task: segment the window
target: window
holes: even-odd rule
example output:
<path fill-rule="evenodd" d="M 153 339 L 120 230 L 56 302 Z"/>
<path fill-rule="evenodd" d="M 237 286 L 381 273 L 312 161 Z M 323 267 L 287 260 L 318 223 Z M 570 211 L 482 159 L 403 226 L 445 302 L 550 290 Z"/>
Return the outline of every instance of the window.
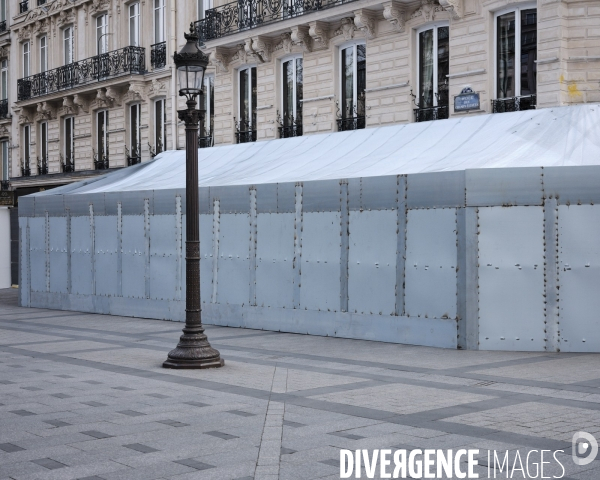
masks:
<path fill-rule="evenodd" d="M 0 0 L 0 22 L 5 22 L 7 18 L 6 11 L 6 0 Z"/>
<path fill-rule="evenodd" d="M 282 62 L 282 116 L 279 129 L 281 138 L 285 138 L 289 137 L 302 135 L 302 109 L 303 87 L 303 59 L 299 57 Z"/>
<path fill-rule="evenodd" d="M 207 10 L 212 9 L 213 7 L 213 0 L 198 0 L 197 3 L 198 18 L 199 20 L 205 18 L 206 9 Z"/>
<path fill-rule="evenodd" d="M 40 122 L 40 157 L 38 160 L 38 173 L 43 175 L 48 174 L 48 122 Z"/>
<path fill-rule="evenodd" d="M 449 99 L 447 76 L 449 73 L 449 26 L 434 26 L 419 33 L 418 77 L 418 99 L 417 103 L 418 107 L 422 109 L 436 107 L 443 107 L 447 109 Z M 446 115 L 442 118 L 447 118 L 447 110 Z"/>
<path fill-rule="evenodd" d="M 0 100 L 6 100 L 8 97 L 8 61 L 3 59 L 0 65 Z"/>
<path fill-rule="evenodd" d="M 164 26 L 164 20 L 165 4 L 164 0 L 154 0 L 154 43 L 160 43 L 165 41 Z"/>
<path fill-rule="evenodd" d="M 24 44 L 23 42 L 23 76 L 25 77 L 29 77 L 30 75 L 30 44 L 29 42 L 25 42 Z"/>
<path fill-rule="evenodd" d="M 166 116 L 165 99 L 155 101 L 155 153 L 157 154 L 162 152 L 166 150 Z"/>
<path fill-rule="evenodd" d="M 214 115 L 214 77 L 211 75 L 205 75 L 204 82 L 203 94 L 201 97 L 201 103 L 200 108 L 205 110 L 205 121 L 204 125 L 201 125 L 199 133 L 199 148 L 210 147 L 213 145 Z"/>
<path fill-rule="evenodd" d="M 247 67 L 239 71 L 239 121 L 236 125 L 236 131 L 237 143 L 243 143 L 256 141 L 256 130 L 257 116 L 256 112 L 257 96 L 257 72 L 256 67 Z"/>
<path fill-rule="evenodd" d="M 129 6 L 129 46 L 140 46 L 139 34 L 140 20 L 140 14 L 139 3 L 134 3 Z"/>
<path fill-rule="evenodd" d="M 30 125 L 25 125 L 23 128 L 23 159 L 21 167 L 22 171 L 22 176 L 30 176 L 31 172 L 30 167 Z"/>
<path fill-rule="evenodd" d="M 74 172 L 74 137 L 75 121 L 75 117 L 67 117 L 64 121 L 64 157 L 63 172 Z"/>
<path fill-rule="evenodd" d="M 64 65 L 70 65 L 73 61 L 73 27 L 66 27 L 63 31 Z"/>
<path fill-rule="evenodd" d="M 98 50 L 98 54 L 108 53 L 108 14 L 103 14 L 96 17 L 96 33 L 97 31 L 96 40 Z"/>
<path fill-rule="evenodd" d="M 341 50 L 341 95 L 340 118 L 338 118 L 338 130 L 343 131 L 365 128 L 365 100 L 366 78 L 366 44 L 355 44 Z"/>
<path fill-rule="evenodd" d="M 108 136 L 108 123 L 109 125 L 108 111 L 102 110 L 97 113 L 97 151 L 95 159 L 95 169 L 107 169 L 109 165 Z"/>
<path fill-rule="evenodd" d="M 5 181 L 9 181 L 9 161 L 8 154 L 9 156 L 8 143 L 7 139 L 0 141 L 0 153 L 2 157 L 1 166 L 2 166 L 0 180 Z"/>
<path fill-rule="evenodd" d="M 47 51 L 47 38 L 46 36 L 42 36 L 39 40 L 40 50 L 40 72 L 43 72 L 42 73 L 47 71 L 47 58 L 48 60 Z"/>
<path fill-rule="evenodd" d="M 141 108 L 141 104 L 134 104 L 130 106 L 130 149 L 128 157 L 128 165 L 133 165 L 141 162 L 141 145 L 140 128 Z"/>
<path fill-rule="evenodd" d="M 537 70 L 535 61 L 537 57 L 537 9 L 517 9 L 496 16 L 496 95 L 498 99 L 507 99 L 517 97 L 535 95 L 537 82 Z"/>

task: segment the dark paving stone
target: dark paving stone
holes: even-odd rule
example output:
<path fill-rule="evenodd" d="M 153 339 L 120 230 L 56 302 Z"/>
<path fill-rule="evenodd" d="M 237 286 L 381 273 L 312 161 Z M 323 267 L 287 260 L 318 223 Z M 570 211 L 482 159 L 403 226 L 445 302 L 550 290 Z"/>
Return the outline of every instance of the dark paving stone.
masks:
<path fill-rule="evenodd" d="M 216 468 L 212 465 L 206 464 L 195 460 L 191 458 L 187 459 L 179 460 L 173 462 L 175 463 L 193 468 L 197 470 L 204 470 L 212 468 Z"/>
<path fill-rule="evenodd" d="M 295 450 L 283 447 L 281 447 L 280 454 L 283 455 L 287 455 L 296 453 L 297 451 Z"/>
<path fill-rule="evenodd" d="M 204 434 L 212 436 L 226 440 L 232 439 L 239 438 L 239 437 L 225 433 L 216 431 L 212 431 L 208 432 L 203 432 Z"/>
<path fill-rule="evenodd" d="M 146 414 L 139 412 L 131 410 L 124 410 L 126 411 L 122 411 L 116 412 L 125 415 L 136 417 L 134 416 L 142 416 Z"/>
<path fill-rule="evenodd" d="M 91 431 L 84 431 L 80 432 L 80 433 L 99 439 L 110 438 L 114 436 L 106 434 L 105 433 L 93 430 Z"/>
<path fill-rule="evenodd" d="M 72 398 L 72 396 L 66 394 L 60 393 L 56 393 L 58 394 L 51 394 L 51 396 L 62 399 L 68 398 Z"/>
<path fill-rule="evenodd" d="M 112 387 L 112 389 L 124 391 L 134 391 L 134 389 L 126 387 Z"/>
<path fill-rule="evenodd" d="M 150 396 L 152 397 L 161 399 L 170 398 L 169 396 L 160 394 L 146 394 L 146 396 Z"/>
<path fill-rule="evenodd" d="M 43 389 L 36 387 L 21 387 L 21 389 L 32 391 L 40 391 Z"/>
<path fill-rule="evenodd" d="M 93 385 L 97 385 L 102 384 L 102 382 L 91 380 L 87 380 L 89 381 L 84 381 L 84 383 L 92 384 Z M 88 477 L 91 478 L 93 477 Z"/>
<path fill-rule="evenodd" d="M 7 365 L 8 367 L 15 368 L 23 368 L 23 366 L 21 365 Z"/>
<path fill-rule="evenodd" d="M 16 383 L 11 381 L 5 380 L 0 380 L 0 384 L 8 385 L 12 384 Z"/>
<path fill-rule="evenodd" d="M 248 412 L 247 412 L 236 410 L 231 410 L 226 412 L 229 413 L 241 416 L 247 417 L 251 416 L 255 416 L 256 415 Z"/>
<path fill-rule="evenodd" d="M 344 432 L 330 432 L 327 434 L 336 436 L 350 439 L 355 440 L 357 440 L 365 438 L 365 437 L 353 434 L 349 434 Z"/>
<path fill-rule="evenodd" d="M 339 468 L 340 464 L 340 461 L 335 459 L 330 459 L 332 460 L 323 460 L 318 462 L 320 463 L 338 468 Z"/>
<path fill-rule="evenodd" d="M 51 470 L 62 468 L 66 467 L 67 465 L 61 463 L 56 461 L 49 458 L 43 458 L 45 459 L 32 460 L 32 463 L 34 463 L 41 466 Z"/>
<path fill-rule="evenodd" d="M 137 443 L 136 443 L 134 444 L 123 445 L 123 447 L 127 448 L 143 453 L 150 453 L 160 451 L 145 445 Z"/>
<path fill-rule="evenodd" d="M 55 377 L 64 378 L 64 379 L 71 378 L 76 378 L 74 377 L 69 375 L 63 374 L 61 375 L 55 375 Z"/>
<path fill-rule="evenodd" d="M 186 404 L 198 407 L 204 407 L 209 406 L 211 405 L 200 402 L 183 402 Z"/>
<path fill-rule="evenodd" d="M 5 444 L 0 444 L 0 450 L 1 450 L 7 453 L 11 453 L 25 450 L 25 449 L 16 445 L 9 443 L 3 443 Z"/>
<path fill-rule="evenodd" d="M 294 428 L 299 428 L 307 425 L 296 422 L 285 420 L 284 419 L 283 424 L 284 426 L 288 426 Z"/>
<path fill-rule="evenodd" d="M 90 477 L 86 477 L 77 479 L 78 480 L 105 480 L 104 478 L 97 476 L 88 476 Z"/>
<path fill-rule="evenodd" d="M 63 421 L 57 420 L 48 420 L 43 422 L 51 425 L 57 427 L 69 426 L 72 425 Z"/>
<path fill-rule="evenodd" d="M 241 477 L 233 480 L 254 480 L 254 477 L 248 476 L 244 477 Z"/>
<path fill-rule="evenodd" d="M 175 427 L 182 427 L 189 426 L 189 424 L 187 424 L 172 420 L 160 420 L 156 422 L 159 423 L 161 423 L 167 425 Z"/>
<path fill-rule="evenodd" d="M 31 371 L 34 371 L 32 372 L 41 373 L 48 373 L 48 371 L 39 369 L 35 369 Z"/>
<path fill-rule="evenodd" d="M 35 413 L 25 410 L 14 410 L 16 411 L 11 411 L 9 412 L 20 416 L 29 416 L 36 415 Z"/>
<path fill-rule="evenodd" d="M 89 402 L 81 402 L 81 403 L 89 406 L 96 407 L 106 406 L 107 405 L 99 402 L 91 401 Z"/>

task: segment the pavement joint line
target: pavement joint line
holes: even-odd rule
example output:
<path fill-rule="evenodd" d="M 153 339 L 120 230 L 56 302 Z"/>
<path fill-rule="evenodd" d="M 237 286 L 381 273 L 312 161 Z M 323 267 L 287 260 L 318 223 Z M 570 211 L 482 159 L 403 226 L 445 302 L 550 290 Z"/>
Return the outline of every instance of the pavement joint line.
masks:
<path fill-rule="evenodd" d="M 329 373 L 339 375 L 349 375 L 359 378 L 378 379 L 392 383 L 426 382 L 424 383 L 412 383 L 415 385 L 437 387 L 449 390 L 458 390 L 470 393 L 478 393 L 488 395 L 502 396 L 503 394 L 497 390 L 481 389 L 475 386 L 467 387 L 426 380 L 406 379 L 401 380 L 396 377 L 388 377 L 381 375 L 371 374 L 318 367 L 292 364 L 288 363 L 288 368 L 292 368 L 305 370 L 310 369 L 324 373 Z M 486 380 L 509 385 L 528 386 L 582 393 L 597 393 L 598 389 L 591 387 L 579 387 L 573 388 L 571 384 L 562 384 L 489 375 L 476 375 L 467 373 L 455 377 L 476 380 Z M 126 348 L 140 348 L 159 351 L 163 351 L 162 347 L 109 339 L 102 339 L 70 334 L 71 338 L 79 340 L 88 340 L 103 343 L 110 343 Z M 432 369 L 409 369 L 391 368 L 390 364 L 381 364 L 373 362 L 358 362 L 359 365 L 375 363 L 375 368 L 381 368 L 418 373 L 444 375 L 444 371 Z M 261 349 L 256 349 L 248 347 L 233 347 L 228 345 L 212 344 L 217 348 L 225 353 L 229 350 L 240 351 L 251 351 L 258 350 L 263 354 L 275 354 L 283 352 Z M 306 354 L 292 354 L 285 355 L 296 358 L 315 357 L 328 363 L 357 364 L 357 362 L 337 358 L 333 359 L 325 357 Z M 246 357 L 237 357 L 241 361 L 252 363 L 270 365 L 284 365 L 284 362 L 261 359 L 254 359 Z M 4 329 L 11 330 L 21 330 L 20 328 L 0 326 L 0 330 Z M 485 370 L 485 364 L 480 364 L 477 368 Z M 132 334 L 124 334 L 124 336 L 134 336 L 140 338 Z M 232 359 L 236 359 L 236 356 L 228 355 Z M 58 334 L 64 336 L 69 334 Z M 100 332 L 104 331 L 94 330 Z"/>
<path fill-rule="evenodd" d="M 422 418 L 427 412 L 414 414 L 402 415 L 392 412 L 296 396 L 289 393 L 276 393 L 274 400 L 317 410 L 343 414 L 385 422 L 432 429 L 449 433 L 461 433 L 468 431 L 470 436 L 486 439 L 491 436 L 500 434 L 509 435 L 511 443 L 527 446 L 541 444 L 540 438 L 519 434 L 502 432 L 498 430 L 482 427 L 477 427 L 427 418 Z M 42 358 L 53 361 L 91 368 L 126 375 L 184 385 L 268 401 L 271 392 L 247 387 L 233 386 L 207 380 L 186 378 L 164 373 L 150 372 L 130 367 L 123 367 L 86 360 L 75 359 L 54 354 L 43 354 Z M 473 402 L 467 405 L 472 413 L 495 409 L 501 406 L 505 406 L 506 399 L 498 398 L 499 402 L 492 405 L 489 401 L 484 400 L 486 407 L 477 409 L 477 402 Z M 541 401 L 532 395 L 515 394 L 512 399 L 513 405 L 532 401 Z M 20 349 L 0 347 L 1 350 L 6 350 L 16 354 L 24 354 Z M 564 447 L 565 442 L 559 442 L 552 439 L 551 444 L 559 444 Z M 596 404 L 596 409 L 600 409 L 600 404 Z"/>

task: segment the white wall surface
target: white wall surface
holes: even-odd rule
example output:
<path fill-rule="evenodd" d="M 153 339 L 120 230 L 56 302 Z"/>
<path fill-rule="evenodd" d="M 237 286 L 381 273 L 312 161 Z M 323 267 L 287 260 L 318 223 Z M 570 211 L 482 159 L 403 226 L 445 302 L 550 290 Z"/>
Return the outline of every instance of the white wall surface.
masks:
<path fill-rule="evenodd" d="M 4 208 L 0 207 L 0 288 L 8 288 L 11 286 L 10 257 L 10 216 L 8 208 Z"/>

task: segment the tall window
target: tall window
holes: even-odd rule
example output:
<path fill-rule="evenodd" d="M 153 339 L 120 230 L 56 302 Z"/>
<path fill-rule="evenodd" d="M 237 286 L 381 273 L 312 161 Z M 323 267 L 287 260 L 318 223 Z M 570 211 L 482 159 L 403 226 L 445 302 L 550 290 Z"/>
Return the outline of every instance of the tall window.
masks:
<path fill-rule="evenodd" d="M 38 165 L 38 174 L 48 174 L 48 122 L 40 122 L 40 157 Z"/>
<path fill-rule="evenodd" d="M 257 71 L 256 67 L 247 67 L 239 71 L 239 122 L 236 126 L 237 132 L 237 143 L 243 143 L 256 141 L 256 132 L 257 116 L 256 112 L 257 98 Z"/>
<path fill-rule="evenodd" d="M 166 116 L 165 99 L 155 101 L 155 144 L 156 148 L 155 150 L 156 154 L 160 153 L 166 150 L 166 135 L 167 131 L 166 124 Z"/>
<path fill-rule="evenodd" d="M 43 36 L 39 38 L 40 52 L 40 72 L 43 72 L 42 73 L 47 71 L 47 58 L 48 60 L 47 51 L 47 36 Z"/>
<path fill-rule="evenodd" d="M 25 42 L 24 44 L 23 42 L 23 76 L 26 77 L 30 76 L 30 44 L 29 42 Z"/>
<path fill-rule="evenodd" d="M 154 43 L 165 42 L 164 24 L 165 4 L 165 0 L 154 0 Z"/>
<path fill-rule="evenodd" d="M 130 165 L 141 162 L 141 145 L 140 128 L 141 108 L 141 104 L 134 104 L 130 106 L 130 152 L 128 162 Z"/>
<path fill-rule="evenodd" d="M 449 26 L 435 26 L 419 33 L 419 97 L 418 106 L 422 108 L 428 108 L 438 106 L 447 106 L 449 98 L 447 76 L 449 73 Z"/>
<path fill-rule="evenodd" d="M 356 44 L 341 50 L 341 97 L 340 114 L 341 118 L 338 118 L 338 131 L 348 130 L 359 129 L 365 127 L 365 100 L 366 78 L 366 44 Z"/>
<path fill-rule="evenodd" d="M 7 17 L 6 6 L 6 0 L 0 0 L 0 22 L 2 22 L 6 21 Z"/>
<path fill-rule="evenodd" d="M 8 60 L 2 60 L 0 64 L 0 100 L 6 100 L 8 97 Z"/>
<path fill-rule="evenodd" d="M 30 170 L 30 135 L 31 131 L 30 129 L 30 125 L 25 125 L 23 128 L 23 159 L 21 167 L 23 176 L 29 176 L 31 171 Z"/>
<path fill-rule="evenodd" d="M 9 178 L 9 174 L 8 141 L 3 139 L 0 143 L 0 153 L 2 157 L 1 166 L 2 166 L 0 180 L 7 181 Z"/>
<path fill-rule="evenodd" d="M 74 172 L 74 151 L 75 147 L 74 142 L 75 117 L 67 117 L 64 121 L 64 165 L 63 170 L 66 172 Z"/>
<path fill-rule="evenodd" d="M 203 94 L 201 98 L 202 103 L 199 107 L 205 111 L 205 124 L 200 128 L 204 129 L 199 131 L 199 148 L 211 147 L 213 143 L 214 119 L 214 77 L 211 75 L 205 75 L 204 82 Z"/>
<path fill-rule="evenodd" d="M 100 54 L 108 52 L 108 14 L 103 14 L 96 17 L 96 33 L 97 31 L 96 40 L 98 50 L 98 54 Z"/>
<path fill-rule="evenodd" d="M 108 155 L 108 126 L 109 120 L 108 115 L 108 111 L 102 110 L 97 113 L 97 157 L 95 160 L 95 169 L 107 169 L 109 160 Z"/>
<path fill-rule="evenodd" d="M 63 51 L 64 56 L 63 61 L 64 59 L 64 65 L 70 65 L 73 61 L 73 27 L 67 27 L 63 29 L 63 45 L 64 53 Z"/>
<path fill-rule="evenodd" d="M 140 24 L 140 8 L 139 3 L 134 3 L 129 6 L 129 46 L 140 46 L 139 32 Z"/>
<path fill-rule="evenodd" d="M 280 121 L 280 137 L 284 138 L 294 136 L 302 136 L 302 109 L 303 87 L 303 59 L 299 57 L 282 62 L 282 117 Z"/>
<path fill-rule="evenodd" d="M 502 99 L 514 97 L 532 95 L 536 93 L 537 75 L 536 63 L 537 55 L 537 9 L 522 9 L 518 8 L 510 12 L 496 16 L 496 25 L 497 58 L 496 67 L 496 93 L 498 99 Z"/>
<path fill-rule="evenodd" d="M 198 19 L 202 19 L 205 18 L 205 11 L 213 8 L 213 0 L 197 0 Z"/>

